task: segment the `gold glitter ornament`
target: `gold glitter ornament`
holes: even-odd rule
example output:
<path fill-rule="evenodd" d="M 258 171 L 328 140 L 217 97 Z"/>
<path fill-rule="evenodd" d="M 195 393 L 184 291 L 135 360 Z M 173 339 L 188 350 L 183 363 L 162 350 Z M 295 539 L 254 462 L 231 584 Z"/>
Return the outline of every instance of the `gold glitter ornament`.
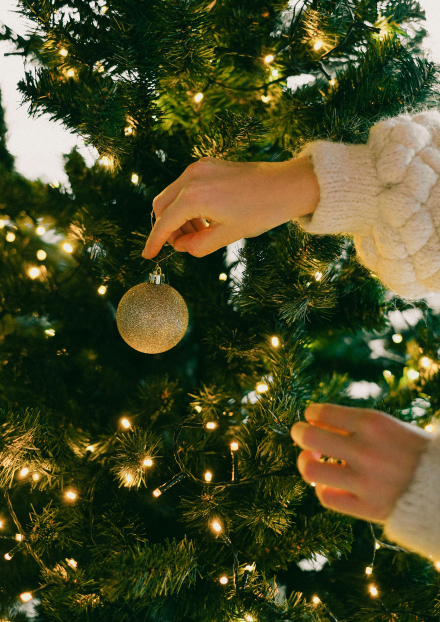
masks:
<path fill-rule="evenodd" d="M 128 345 L 141 352 L 151 354 L 164 352 L 175 346 L 183 337 L 187 329 L 189 317 L 186 303 L 180 294 L 172 287 L 164 283 L 164 275 L 159 267 L 149 277 L 149 282 L 138 284 L 125 293 L 118 306 L 116 317 L 117 325 L 119 332 Z"/>

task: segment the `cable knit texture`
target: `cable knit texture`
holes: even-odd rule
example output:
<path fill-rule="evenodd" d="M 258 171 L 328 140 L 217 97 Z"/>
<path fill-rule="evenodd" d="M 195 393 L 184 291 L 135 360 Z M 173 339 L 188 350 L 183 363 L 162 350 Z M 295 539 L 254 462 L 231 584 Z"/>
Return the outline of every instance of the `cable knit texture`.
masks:
<path fill-rule="evenodd" d="M 311 157 L 320 188 L 320 201 L 314 213 L 299 218 L 299 223 L 308 233 L 319 234 L 343 233 L 352 235 L 360 262 L 375 273 L 387 287 L 402 298 L 421 299 L 431 292 L 440 292 L 440 113 L 436 110 L 429 110 L 414 115 L 404 114 L 380 121 L 370 129 L 367 144 L 355 145 L 318 141 L 307 144 L 298 155 Z"/>
<path fill-rule="evenodd" d="M 384 527 L 384 534 L 388 539 L 421 555 L 428 557 L 432 556 L 433 561 L 440 561 L 440 520 L 440 431 L 433 438 L 422 455 L 409 487 L 398 500 Z"/>

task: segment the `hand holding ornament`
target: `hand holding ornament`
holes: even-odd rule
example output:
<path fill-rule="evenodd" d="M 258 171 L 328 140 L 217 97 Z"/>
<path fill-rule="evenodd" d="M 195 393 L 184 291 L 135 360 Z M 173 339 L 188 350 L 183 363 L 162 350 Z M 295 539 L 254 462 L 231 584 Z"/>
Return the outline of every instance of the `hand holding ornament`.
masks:
<path fill-rule="evenodd" d="M 257 236 L 288 221 L 313 212 L 319 201 L 319 188 L 312 164 L 308 157 L 302 157 L 283 162 L 235 162 L 207 157 L 189 165 L 182 175 L 153 200 L 153 208 L 157 219 L 143 251 L 143 258 L 154 258 L 167 241 L 178 251 L 185 251 L 196 257 L 202 257 L 242 238 Z"/>

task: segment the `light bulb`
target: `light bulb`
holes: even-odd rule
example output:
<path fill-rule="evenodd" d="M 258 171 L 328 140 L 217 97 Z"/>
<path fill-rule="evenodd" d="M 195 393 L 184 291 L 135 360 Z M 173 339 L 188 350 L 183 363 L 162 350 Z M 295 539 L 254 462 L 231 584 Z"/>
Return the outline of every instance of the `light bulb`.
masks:
<path fill-rule="evenodd" d="M 331 79 L 330 82 L 331 85 L 335 85 L 336 81 L 333 79 Z"/>
<path fill-rule="evenodd" d="M 208 471 L 207 471 L 204 476 L 206 481 L 209 482 L 212 480 L 212 473 Z"/>
<path fill-rule="evenodd" d="M 24 477 L 29 473 L 29 469 L 26 467 L 25 467 L 20 471 L 20 475 L 23 477 Z"/>
<path fill-rule="evenodd" d="M 245 568 L 246 571 L 252 572 L 254 570 L 254 566 L 252 565 L 246 565 Z"/>
<path fill-rule="evenodd" d="M 206 424 L 206 428 L 211 430 L 216 428 L 217 426 L 218 425 L 214 422 L 209 422 Z"/>
<path fill-rule="evenodd" d="M 130 421 L 129 423 L 128 419 L 125 418 L 121 420 L 121 423 L 123 427 L 128 428 L 130 427 Z"/>
<path fill-rule="evenodd" d="M 34 473 L 32 476 L 32 477 L 34 481 L 38 481 L 40 476 L 39 475 L 38 473 Z"/>
<path fill-rule="evenodd" d="M 103 156 L 101 159 L 102 164 L 105 166 L 109 166 L 110 164 L 110 160 L 107 156 Z"/>
<path fill-rule="evenodd" d="M 153 464 L 153 460 L 150 458 L 148 458 L 144 460 L 143 464 L 148 467 L 152 466 Z"/>
<path fill-rule="evenodd" d="M 400 334 L 393 334 L 392 337 L 393 342 L 397 343 L 401 343 L 403 339 L 402 335 Z"/>
<path fill-rule="evenodd" d="M 202 407 L 198 405 L 196 407 L 195 405 L 195 409 L 199 414 L 202 410 Z"/>
<path fill-rule="evenodd" d="M 131 483 L 131 482 L 133 479 L 132 475 L 128 474 L 126 474 L 125 478 L 127 483 Z"/>
<path fill-rule="evenodd" d="M 311 482 L 311 486 L 315 487 L 316 485 L 316 483 L 315 482 Z"/>
<path fill-rule="evenodd" d="M 0 229 L 4 228 L 5 226 L 5 221 L 4 219 L 0 219 Z"/>
<path fill-rule="evenodd" d="M 365 572 L 367 575 L 371 575 L 372 571 L 372 568 L 370 567 L 366 567 Z"/>
<path fill-rule="evenodd" d="M 380 543 L 378 542 L 376 542 L 375 545 L 376 550 L 380 548 Z"/>
<path fill-rule="evenodd" d="M 408 369 L 407 376 L 412 380 L 416 380 L 420 375 L 420 373 L 418 371 L 411 369 L 409 371 Z"/>
<path fill-rule="evenodd" d="M 268 55 L 264 58 L 264 60 L 267 64 L 271 63 L 274 59 L 274 55 L 270 54 Z"/>
<path fill-rule="evenodd" d="M 90 446 L 87 446 L 86 450 L 92 452 L 94 451 L 94 446 L 92 445 L 88 445 Z"/>
<path fill-rule="evenodd" d="M 228 582 L 228 577 L 224 576 L 220 577 L 219 581 L 222 585 L 226 585 Z"/>
<path fill-rule="evenodd" d="M 378 594 L 377 588 L 373 585 L 369 587 L 369 591 L 372 596 L 377 596 Z"/>
<path fill-rule="evenodd" d="M 68 55 L 68 51 L 64 48 L 62 48 L 59 53 L 60 53 L 61 56 L 66 57 Z"/>
<path fill-rule="evenodd" d="M 67 73 L 68 77 L 73 77 L 75 75 L 75 71 L 73 69 L 69 69 Z"/>
<path fill-rule="evenodd" d="M 64 245 L 63 243 L 63 248 L 67 253 L 71 253 L 73 252 L 73 248 L 69 243 L 65 243 Z"/>
<path fill-rule="evenodd" d="M 258 384 L 257 387 L 256 386 L 258 392 L 261 393 L 267 392 L 269 387 L 264 383 L 263 384 L 262 382 Z"/>
<path fill-rule="evenodd" d="M 105 5 L 101 7 L 101 11 L 102 13 L 106 13 L 108 9 L 109 8 Z"/>
<path fill-rule="evenodd" d="M 21 600 L 24 602 L 29 602 L 31 599 L 32 601 L 32 594 L 28 592 L 25 592 L 20 595 Z"/>
<path fill-rule="evenodd" d="M 428 368 L 431 362 L 429 358 L 425 356 L 421 358 L 420 362 L 423 367 Z"/>
<path fill-rule="evenodd" d="M 318 50 L 322 47 L 323 43 L 321 41 L 317 41 L 314 45 L 314 49 L 317 50 Z"/>
<path fill-rule="evenodd" d="M 72 500 L 74 500 L 75 499 L 77 495 L 72 491 L 70 491 L 66 493 L 66 497 L 67 497 Z"/>
<path fill-rule="evenodd" d="M 38 250 L 36 254 L 37 258 L 38 259 L 42 261 L 47 258 L 47 253 L 43 250 Z"/>
<path fill-rule="evenodd" d="M 16 534 L 15 536 L 15 540 L 20 542 L 24 540 L 24 536 L 21 534 Z"/>
<path fill-rule="evenodd" d="M 268 103 L 270 101 L 270 97 L 266 95 L 261 95 L 261 99 L 264 103 Z"/>
<path fill-rule="evenodd" d="M 392 375 L 391 371 L 387 370 L 385 370 L 384 369 L 383 374 L 385 378 L 390 378 Z"/>
<path fill-rule="evenodd" d="M 47 334 L 49 336 L 54 336 L 55 334 L 55 330 L 53 329 L 47 329 L 46 331 L 45 329 L 45 334 Z"/>
<path fill-rule="evenodd" d="M 227 279 L 228 278 L 226 273 L 221 273 L 219 276 L 219 280 L 222 281 L 226 281 Z"/>
<path fill-rule="evenodd" d="M 133 173 L 131 177 L 131 181 L 133 184 L 137 184 L 139 180 L 139 176 L 135 173 Z"/>
<path fill-rule="evenodd" d="M 278 77 L 279 73 L 277 69 L 273 69 L 272 72 L 271 71 L 273 77 Z"/>
<path fill-rule="evenodd" d="M 46 231 L 45 227 L 41 226 L 38 226 L 36 230 L 37 235 L 43 235 Z"/>
<path fill-rule="evenodd" d="M 440 571 L 440 561 L 436 561 L 435 563 L 434 561 L 434 565 L 436 569 L 436 570 Z"/>
<path fill-rule="evenodd" d="M 162 494 L 160 490 L 158 489 L 157 489 L 153 491 L 153 495 L 156 497 L 158 497 Z"/>
<path fill-rule="evenodd" d="M 212 525 L 213 530 L 219 533 L 222 529 L 222 528 L 219 522 L 215 521 Z"/>
<path fill-rule="evenodd" d="M 231 442 L 230 447 L 232 452 L 233 451 L 238 451 L 239 447 L 239 444 L 236 442 Z"/>
<path fill-rule="evenodd" d="M 315 276 L 315 280 L 318 281 L 323 277 L 322 273 L 318 271 L 319 272 L 316 272 Z"/>
<path fill-rule="evenodd" d="M 12 242 L 14 241 L 16 237 L 14 233 L 12 232 L 8 232 L 5 237 L 6 241 L 8 242 Z"/>
<path fill-rule="evenodd" d="M 127 126 L 124 130 L 125 137 L 131 135 L 133 132 L 133 127 L 129 126 Z"/>
<path fill-rule="evenodd" d="M 278 337 L 275 336 L 271 338 L 271 342 L 274 347 L 278 347 L 279 345 L 279 341 Z"/>
<path fill-rule="evenodd" d="M 253 622 L 253 617 L 251 615 L 247 614 L 244 617 L 246 621 L 247 622 Z"/>
<path fill-rule="evenodd" d="M 4 556 L 5 559 L 9 561 L 13 558 L 12 557 L 9 553 L 6 553 Z"/>
<path fill-rule="evenodd" d="M 104 295 L 106 293 L 107 289 L 108 288 L 104 285 L 102 285 L 97 289 L 99 290 L 97 290 L 100 295 Z"/>
<path fill-rule="evenodd" d="M 312 600 L 313 602 L 313 603 L 317 604 L 321 602 L 318 596 L 314 596 Z"/>
<path fill-rule="evenodd" d="M 0 522 L 0 528 L 4 527 L 3 526 L 3 522 L 1 520 Z"/>
<path fill-rule="evenodd" d="M 200 92 L 194 96 L 194 101 L 197 103 L 201 102 L 204 96 L 204 94 Z"/>
<path fill-rule="evenodd" d="M 102 73 L 103 71 L 104 73 L 105 69 L 103 65 L 100 65 L 98 68 L 98 72 Z"/>
<path fill-rule="evenodd" d="M 29 270 L 29 275 L 31 279 L 33 279 L 37 278 L 40 274 L 40 269 L 36 267 L 34 267 Z"/>
<path fill-rule="evenodd" d="M 71 567 L 76 569 L 77 567 L 77 562 L 73 559 L 67 559 L 67 562 L 70 567 L 71 565 Z"/>
<path fill-rule="evenodd" d="M 434 429 L 434 426 L 431 424 L 429 424 L 424 427 L 424 428 L 427 432 L 431 433 Z"/>

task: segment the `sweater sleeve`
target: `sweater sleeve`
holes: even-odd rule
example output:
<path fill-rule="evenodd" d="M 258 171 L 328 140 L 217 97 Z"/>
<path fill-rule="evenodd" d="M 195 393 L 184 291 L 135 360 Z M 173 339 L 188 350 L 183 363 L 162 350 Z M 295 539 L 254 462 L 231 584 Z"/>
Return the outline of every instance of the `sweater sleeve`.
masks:
<path fill-rule="evenodd" d="M 432 561 L 440 561 L 440 431 L 430 441 L 427 448 L 423 453 L 409 486 L 396 503 L 384 526 L 384 534 L 390 540 L 425 557 L 432 557 Z"/>
<path fill-rule="evenodd" d="M 413 116 L 406 114 L 382 120 L 372 127 L 366 144 L 354 145 L 324 141 L 317 141 L 307 144 L 298 155 L 311 158 L 320 189 L 320 201 L 314 212 L 298 219 L 300 226 L 311 234 L 328 234 L 343 233 L 352 235 L 359 261 L 378 276 L 385 286 L 403 298 L 420 299 L 432 292 L 440 292 L 440 111 L 428 110 Z"/>

